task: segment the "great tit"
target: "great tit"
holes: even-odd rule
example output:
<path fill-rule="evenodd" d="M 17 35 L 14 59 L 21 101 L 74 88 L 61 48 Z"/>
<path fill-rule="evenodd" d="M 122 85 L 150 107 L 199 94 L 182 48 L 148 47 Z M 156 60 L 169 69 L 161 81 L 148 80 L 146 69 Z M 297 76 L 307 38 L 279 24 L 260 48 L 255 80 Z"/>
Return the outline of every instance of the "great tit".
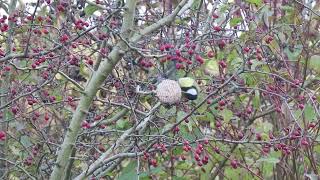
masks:
<path fill-rule="evenodd" d="M 189 77 L 183 77 L 185 78 L 180 78 L 178 81 L 181 88 L 182 92 L 184 96 L 185 97 L 189 100 L 196 100 L 198 96 L 198 92 L 197 83 L 196 85 L 195 80 Z"/>

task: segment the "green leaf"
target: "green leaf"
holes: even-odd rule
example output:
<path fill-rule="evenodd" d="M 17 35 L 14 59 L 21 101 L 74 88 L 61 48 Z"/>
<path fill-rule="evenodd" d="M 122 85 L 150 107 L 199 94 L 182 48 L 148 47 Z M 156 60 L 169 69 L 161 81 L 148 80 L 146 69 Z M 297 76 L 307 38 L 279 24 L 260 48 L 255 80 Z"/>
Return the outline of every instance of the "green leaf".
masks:
<path fill-rule="evenodd" d="M 264 138 L 265 135 L 265 138 L 268 138 L 268 135 L 265 133 L 267 133 L 273 129 L 273 124 L 267 121 L 263 121 L 262 119 L 258 119 L 254 122 L 256 123 L 256 128 L 257 132 L 263 133 L 261 134 Z"/>
<path fill-rule="evenodd" d="M 241 168 L 234 169 L 232 168 L 226 168 L 224 172 L 225 173 L 225 177 L 228 179 L 235 180 L 240 178 L 243 173 L 241 172 Z M 244 178 L 243 175 L 242 178 Z"/>
<path fill-rule="evenodd" d="M 239 57 L 239 55 L 236 49 L 233 50 L 229 53 L 227 57 L 229 63 L 230 62 L 231 62 L 236 59 L 239 61 L 237 58 Z"/>
<path fill-rule="evenodd" d="M 287 5 L 285 6 L 280 6 L 280 10 L 281 9 L 288 12 L 292 12 L 296 9 L 295 8 Z"/>
<path fill-rule="evenodd" d="M 315 56 L 311 56 L 310 61 L 310 67 L 319 73 L 320 73 L 320 55 L 313 55 Z"/>
<path fill-rule="evenodd" d="M 260 6 L 262 4 L 262 0 L 246 0 L 246 2 L 257 5 L 258 6 Z"/>
<path fill-rule="evenodd" d="M 285 52 L 288 56 L 289 60 L 296 60 L 301 53 L 303 48 L 303 46 L 301 45 L 296 45 L 293 49 L 289 49 L 288 47 L 284 49 Z"/>
<path fill-rule="evenodd" d="M 209 112 L 207 112 L 206 115 L 206 120 L 210 122 L 215 122 L 215 118 L 213 114 Z"/>
<path fill-rule="evenodd" d="M 219 66 L 217 62 L 218 61 L 212 60 L 210 60 L 206 62 L 204 70 L 205 74 L 215 76 L 219 75 Z"/>
<path fill-rule="evenodd" d="M 15 121 L 11 121 L 9 124 L 9 126 L 14 128 L 18 131 L 20 131 L 26 128 L 26 126 L 23 122 Z M 11 117 L 7 118 L 10 119 L 11 119 Z"/>
<path fill-rule="evenodd" d="M 225 109 L 221 112 L 221 116 L 222 115 L 225 122 L 229 122 L 233 116 L 233 112 L 232 111 L 228 109 Z"/>
<path fill-rule="evenodd" d="M 178 121 L 184 118 L 187 114 L 186 112 L 182 111 L 178 111 L 177 115 L 177 119 L 176 117 L 177 121 Z"/>
<path fill-rule="evenodd" d="M 30 141 L 28 136 L 22 136 L 20 139 L 21 145 L 22 143 L 25 147 L 29 147 L 33 145 L 32 144 L 31 141 Z"/>
<path fill-rule="evenodd" d="M 259 109 L 260 105 L 260 97 L 259 92 L 257 89 L 255 92 L 255 95 L 253 99 L 253 106 L 255 109 Z"/>
<path fill-rule="evenodd" d="M 187 161 L 186 159 L 186 161 L 182 161 L 178 162 L 178 164 L 174 167 L 178 169 L 186 170 L 190 169 L 190 168 L 192 165 L 192 163 Z"/>
<path fill-rule="evenodd" d="M 306 120 L 311 121 L 316 117 L 316 114 L 313 107 L 309 104 L 308 103 L 304 110 L 304 115 Z"/>
<path fill-rule="evenodd" d="M 14 156 L 15 155 L 20 155 L 21 154 L 21 150 L 17 148 L 16 147 L 11 145 L 12 146 L 9 146 L 10 149 Z"/>
<path fill-rule="evenodd" d="M 179 155 L 183 153 L 183 151 L 182 147 L 177 147 L 173 149 L 173 154 L 175 155 Z"/>
<path fill-rule="evenodd" d="M 192 129 L 192 133 L 190 133 L 191 131 L 189 130 L 187 125 L 180 125 L 180 131 L 183 138 L 189 141 L 193 141 L 197 139 L 198 138 L 202 138 L 203 136 L 202 132 L 198 129 L 200 128 L 196 128 Z M 187 124 L 189 124 L 193 121 L 191 121 Z"/>
<path fill-rule="evenodd" d="M 123 168 L 124 169 L 120 172 L 122 172 L 119 177 L 118 179 L 121 180 L 126 180 L 130 179 L 134 180 L 138 179 L 138 177 L 136 173 L 137 161 L 131 161 L 127 166 Z"/>
<path fill-rule="evenodd" d="M 190 133 L 188 129 L 189 129 L 187 125 L 184 125 L 180 126 L 180 131 L 183 138 L 190 141 L 190 140 L 194 140 L 194 138 Z"/>
<path fill-rule="evenodd" d="M 190 178 L 186 177 L 178 177 L 174 176 L 173 179 L 174 180 L 188 180 Z"/>
<path fill-rule="evenodd" d="M 256 85 L 257 81 L 256 82 L 256 78 L 253 73 L 251 74 L 245 74 L 243 75 L 245 80 L 246 84 L 251 87 Z"/>
<path fill-rule="evenodd" d="M 311 180 L 318 180 L 318 176 L 316 174 L 312 173 L 313 174 L 305 174 L 305 176 L 309 178 Z"/>
<path fill-rule="evenodd" d="M 181 87 L 192 87 L 194 84 L 195 80 L 189 77 L 183 77 L 185 78 L 180 78 L 178 81 Z"/>
<path fill-rule="evenodd" d="M 272 130 L 273 128 L 273 124 L 267 121 L 266 120 L 263 124 L 263 132 L 267 133 L 268 132 Z"/>
<path fill-rule="evenodd" d="M 149 172 L 144 172 L 140 174 L 140 178 L 150 177 L 148 176 L 151 174 L 160 174 L 158 173 L 162 172 L 162 168 L 160 167 L 156 167 L 158 168 L 153 168 L 148 171 Z M 133 179 L 131 177 L 128 179 Z"/>
<path fill-rule="evenodd" d="M 267 158 L 262 158 L 257 161 L 258 162 L 263 162 L 275 164 L 279 163 L 280 161 L 278 158 L 274 157 L 265 157 Z"/>
<path fill-rule="evenodd" d="M 96 11 L 100 9 L 98 6 L 90 4 L 91 5 L 86 6 L 84 10 L 86 16 L 90 16 Z"/>
<path fill-rule="evenodd" d="M 235 17 L 237 18 L 232 18 L 230 21 L 230 26 L 235 26 L 239 24 L 242 20 L 242 18 Z"/>
<path fill-rule="evenodd" d="M 121 129 L 125 129 L 125 128 L 128 123 L 126 120 L 122 119 L 121 119 L 117 121 L 116 124 L 117 128 Z"/>
<path fill-rule="evenodd" d="M 197 121 L 208 121 L 207 116 L 205 115 L 197 115 L 196 118 Z"/>
<path fill-rule="evenodd" d="M 201 1 L 194 1 L 191 6 L 192 11 L 193 10 L 197 10 L 199 6 Z"/>

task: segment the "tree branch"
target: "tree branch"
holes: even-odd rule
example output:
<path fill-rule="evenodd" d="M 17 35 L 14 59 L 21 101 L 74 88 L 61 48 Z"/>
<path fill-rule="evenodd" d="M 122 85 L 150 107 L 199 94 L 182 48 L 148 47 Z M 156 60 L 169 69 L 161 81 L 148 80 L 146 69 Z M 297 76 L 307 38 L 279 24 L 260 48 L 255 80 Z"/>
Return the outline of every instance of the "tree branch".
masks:
<path fill-rule="evenodd" d="M 88 83 L 85 89 L 85 93 L 81 96 L 80 101 L 75 112 L 74 113 L 67 132 L 64 139 L 61 149 L 58 153 L 58 155 L 54 169 L 50 177 L 50 180 L 61 180 L 65 175 L 66 168 L 69 161 L 70 161 L 70 157 L 78 135 L 81 129 L 81 123 L 85 117 L 88 110 L 92 103 L 94 97 L 108 75 L 123 55 L 119 52 L 126 47 L 124 43 L 120 41 L 113 49 L 107 57 L 108 61 L 103 61 L 97 70 L 93 74 L 92 78 Z M 128 0 L 126 6 L 123 23 L 121 30 L 121 34 L 124 38 L 128 38 L 131 30 L 134 24 L 135 11 L 137 0 Z"/>

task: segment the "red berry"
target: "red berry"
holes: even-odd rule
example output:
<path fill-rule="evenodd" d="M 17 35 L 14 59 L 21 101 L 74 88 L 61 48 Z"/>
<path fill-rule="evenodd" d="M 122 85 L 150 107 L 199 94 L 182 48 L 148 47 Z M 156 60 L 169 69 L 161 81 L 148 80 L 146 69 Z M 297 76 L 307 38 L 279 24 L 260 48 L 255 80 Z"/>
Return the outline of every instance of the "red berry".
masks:
<path fill-rule="evenodd" d="M 219 17 L 215 12 L 214 14 L 213 12 L 212 17 L 215 19 L 219 18 Z"/>
<path fill-rule="evenodd" d="M 183 150 L 186 152 L 190 151 L 189 150 L 188 146 L 183 146 Z"/>
<path fill-rule="evenodd" d="M 15 106 L 11 108 L 11 112 L 14 114 L 17 114 L 18 110 L 18 108 L 19 107 Z"/>
<path fill-rule="evenodd" d="M 219 26 L 214 26 L 214 28 L 213 29 L 218 32 L 222 30 L 223 29 Z"/>
<path fill-rule="evenodd" d="M 165 49 L 165 45 L 161 45 L 163 46 L 160 46 L 160 51 L 162 51 L 162 53 Z"/>
<path fill-rule="evenodd" d="M 175 52 L 177 56 L 181 56 L 181 51 L 179 50 L 175 50 Z"/>
<path fill-rule="evenodd" d="M 105 147 L 101 144 L 99 144 L 98 147 L 99 151 L 104 152 L 106 151 Z"/>
<path fill-rule="evenodd" d="M 102 119 L 102 116 L 98 115 L 94 117 L 94 120 L 97 121 Z"/>
<path fill-rule="evenodd" d="M 272 132 L 269 132 L 269 139 L 274 139 L 274 136 Z"/>
<path fill-rule="evenodd" d="M 243 50 L 247 53 L 251 50 L 250 49 L 249 47 L 245 47 Z"/>
<path fill-rule="evenodd" d="M 88 61 L 87 59 L 87 63 L 90 65 L 93 65 L 93 61 L 94 60 L 90 59 Z"/>
<path fill-rule="evenodd" d="M 60 38 L 60 42 L 63 43 L 64 43 L 69 40 L 69 38 L 67 34 L 63 34 Z"/>
<path fill-rule="evenodd" d="M 184 69 L 184 65 L 180 63 L 178 63 L 174 66 L 176 66 L 176 69 L 180 70 L 178 69 Z"/>
<path fill-rule="evenodd" d="M 196 161 L 200 161 L 200 156 L 197 154 L 195 154 L 194 157 Z"/>
<path fill-rule="evenodd" d="M 204 62 L 203 58 L 199 55 L 196 55 L 195 59 L 201 64 L 205 63 Z"/>
<path fill-rule="evenodd" d="M 11 67 L 9 66 L 5 66 L 4 70 L 6 71 L 10 71 L 11 69 Z"/>
<path fill-rule="evenodd" d="M 13 96 L 17 94 L 17 93 L 16 89 L 12 89 L 11 92 L 11 93 Z"/>
<path fill-rule="evenodd" d="M 44 117 L 45 121 L 48 121 L 49 119 L 49 115 L 46 113 Z"/>
<path fill-rule="evenodd" d="M 309 141 L 308 143 L 307 138 L 306 140 L 305 138 L 301 140 L 301 145 L 304 146 L 309 146 Z"/>
<path fill-rule="evenodd" d="M 170 44 L 165 44 L 165 46 L 164 46 L 166 50 L 168 50 L 174 46 Z"/>
<path fill-rule="evenodd" d="M 218 43 L 219 48 L 222 49 L 226 46 L 226 42 L 224 40 L 220 40 Z"/>
<path fill-rule="evenodd" d="M 205 166 L 208 162 L 209 160 L 209 157 L 206 155 L 205 155 L 202 160 L 202 162 Z"/>
<path fill-rule="evenodd" d="M 56 98 L 55 96 L 50 96 L 49 99 L 51 103 L 55 102 Z"/>
<path fill-rule="evenodd" d="M 60 3 L 57 7 L 58 11 L 63 12 L 65 9 L 63 5 L 61 4 Z"/>
<path fill-rule="evenodd" d="M 218 119 L 215 123 L 215 127 L 218 128 L 220 128 L 222 125 L 220 121 Z"/>
<path fill-rule="evenodd" d="M 312 122 L 311 121 L 308 125 L 308 129 L 313 129 L 316 125 L 316 123 Z"/>
<path fill-rule="evenodd" d="M 226 62 L 222 60 L 221 60 L 217 63 L 219 64 L 221 68 L 225 69 L 227 66 Z"/>
<path fill-rule="evenodd" d="M 48 34 L 50 32 L 46 29 L 42 29 L 42 31 L 44 34 Z"/>
<path fill-rule="evenodd" d="M 202 153 L 201 149 L 197 148 L 195 152 L 196 152 L 196 154 L 200 155 Z"/>
<path fill-rule="evenodd" d="M 268 154 L 270 152 L 270 148 L 268 147 L 263 147 L 262 151 L 266 154 Z"/>
<path fill-rule="evenodd" d="M 268 36 L 266 40 L 266 43 L 269 44 L 273 39 L 273 37 L 272 36 Z"/>
<path fill-rule="evenodd" d="M 207 54 L 207 55 L 209 58 L 213 58 L 215 55 L 216 54 L 212 51 L 209 51 Z"/>
<path fill-rule="evenodd" d="M 214 147 L 213 150 L 216 152 L 214 153 L 220 154 L 220 149 L 218 147 Z"/>
<path fill-rule="evenodd" d="M 238 135 L 238 139 L 242 139 L 244 136 L 242 132 L 239 132 Z"/>
<path fill-rule="evenodd" d="M 150 163 L 153 167 L 157 167 L 157 160 L 155 159 L 151 159 Z"/>
<path fill-rule="evenodd" d="M 27 20 L 32 21 L 33 17 L 34 16 L 29 15 L 31 16 L 27 16 Z"/>
<path fill-rule="evenodd" d="M 220 100 L 218 103 L 219 106 L 225 106 L 226 102 L 224 100 Z"/>
<path fill-rule="evenodd" d="M 89 129 L 90 127 L 90 125 L 87 121 L 83 121 L 81 125 L 81 127 L 85 129 Z"/>
<path fill-rule="evenodd" d="M 2 141 L 6 139 L 6 133 L 4 131 L 0 131 L 0 140 Z"/>
<path fill-rule="evenodd" d="M 256 133 L 256 138 L 259 142 L 260 141 L 262 140 L 262 137 L 260 133 Z"/>
<path fill-rule="evenodd" d="M 256 49 L 256 53 L 258 54 L 262 53 L 262 51 L 258 46 Z"/>
<path fill-rule="evenodd" d="M 246 110 L 247 115 L 248 114 L 251 114 L 253 110 L 252 107 L 248 107 Z"/>
<path fill-rule="evenodd" d="M 40 23 L 41 22 L 44 20 L 42 16 L 38 16 L 37 19 Z"/>
<path fill-rule="evenodd" d="M 174 127 L 173 131 L 174 133 L 178 133 L 180 130 L 178 126 L 177 126 L 175 127 Z"/>
<path fill-rule="evenodd" d="M 237 169 L 238 165 L 238 164 L 237 160 L 231 160 L 231 163 L 230 163 L 232 167 L 232 168 Z"/>
<path fill-rule="evenodd" d="M 208 99 L 207 101 L 207 105 L 208 103 L 209 105 L 212 104 L 212 100 L 210 99 Z"/>
<path fill-rule="evenodd" d="M 256 57 L 260 62 L 263 58 L 261 54 L 257 54 Z"/>
<path fill-rule="evenodd" d="M 300 104 L 299 103 L 298 108 L 302 110 L 303 108 L 304 110 L 304 104 Z"/>
<path fill-rule="evenodd" d="M 281 107 L 276 107 L 275 110 L 277 113 L 281 113 L 282 112 Z"/>

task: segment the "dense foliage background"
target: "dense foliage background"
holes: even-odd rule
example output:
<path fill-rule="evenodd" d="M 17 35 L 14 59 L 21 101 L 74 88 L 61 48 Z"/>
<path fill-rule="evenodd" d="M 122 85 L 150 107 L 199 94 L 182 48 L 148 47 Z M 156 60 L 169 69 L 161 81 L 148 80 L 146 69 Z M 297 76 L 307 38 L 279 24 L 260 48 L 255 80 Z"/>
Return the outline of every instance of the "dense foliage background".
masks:
<path fill-rule="evenodd" d="M 38 0 L 31 2 L 14 0 L 2 1 L 0 21 L 0 152 L 0 179 L 142 179 L 318 179 L 320 168 L 319 120 L 320 82 L 320 0 L 172 0 L 74 0 Z M 189 101 L 184 98 L 178 103 L 171 105 L 161 104 L 153 92 L 162 78 L 177 80 L 182 77 L 194 78 L 200 95 L 196 101 Z"/>

